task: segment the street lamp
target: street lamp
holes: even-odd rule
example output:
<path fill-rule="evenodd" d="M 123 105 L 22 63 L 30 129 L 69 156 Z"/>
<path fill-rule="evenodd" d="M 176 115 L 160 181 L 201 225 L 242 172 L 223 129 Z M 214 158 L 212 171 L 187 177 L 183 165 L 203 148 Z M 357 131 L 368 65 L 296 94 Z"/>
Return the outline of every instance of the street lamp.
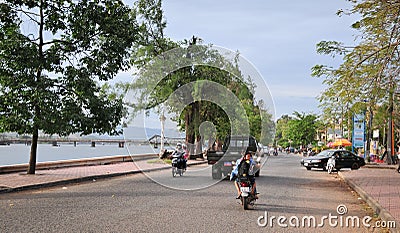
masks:
<path fill-rule="evenodd" d="M 394 99 L 396 95 L 400 94 L 400 92 L 399 88 L 396 89 L 393 87 L 389 94 L 389 116 L 387 138 L 387 159 L 386 157 L 387 164 L 393 164 L 394 162 L 395 151 L 394 146 L 394 123 L 393 119 L 394 111 Z"/>
<path fill-rule="evenodd" d="M 161 149 L 160 147 L 161 154 L 163 151 L 164 147 L 164 143 L 165 133 L 164 135 L 165 122 L 166 118 L 164 114 L 164 109 L 163 109 L 160 117 L 161 127 L 161 140 L 160 145 Z"/>
<path fill-rule="evenodd" d="M 366 103 L 368 103 L 367 107 L 368 115 L 368 127 L 366 136 L 367 136 L 365 145 L 364 154 L 364 158 L 369 157 L 370 155 L 370 151 L 372 135 L 372 129 L 373 113 L 371 103 L 371 101 L 367 99 L 363 101 Z"/>

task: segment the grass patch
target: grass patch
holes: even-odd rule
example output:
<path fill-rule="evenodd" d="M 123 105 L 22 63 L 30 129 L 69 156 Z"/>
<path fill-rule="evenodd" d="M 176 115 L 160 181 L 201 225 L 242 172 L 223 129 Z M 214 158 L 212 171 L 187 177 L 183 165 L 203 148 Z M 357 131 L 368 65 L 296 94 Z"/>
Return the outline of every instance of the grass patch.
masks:
<path fill-rule="evenodd" d="M 157 158 L 157 159 L 148 160 L 147 163 L 154 164 L 167 164 L 171 165 L 172 161 L 169 159 L 163 159 L 165 160 L 161 159 Z"/>

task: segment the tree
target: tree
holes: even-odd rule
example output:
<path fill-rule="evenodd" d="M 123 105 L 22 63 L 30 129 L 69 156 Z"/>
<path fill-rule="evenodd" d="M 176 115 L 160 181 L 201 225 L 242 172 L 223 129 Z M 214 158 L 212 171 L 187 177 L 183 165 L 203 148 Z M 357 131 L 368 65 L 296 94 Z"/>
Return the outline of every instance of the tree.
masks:
<path fill-rule="evenodd" d="M 94 133 L 107 133 L 111 135 L 121 133 L 117 128 L 125 112 L 121 98 L 107 92 L 108 88 L 102 88 L 99 81 L 103 82 L 112 79 L 119 71 L 126 70 L 130 67 L 130 49 L 137 43 L 141 41 L 143 36 L 136 19 L 135 11 L 118 0 L 89 0 L 75 1 L 69 0 L 39 1 L 33 0 L 21 1 L 7 0 L 0 3 L 1 14 L 0 21 L 0 132 L 14 131 L 20 134 L 31 134 L 32 138 L 28 174 L 35 174 L 38 137 L 39 131 L 48 134 L 58 134 L 62 136 L 78 132 L 84 135 Z"/>
<path fill-rule="evenodd" d="M 182 96 L 175 96 L 176 102 L 169 101 L 168 112 L 176 115 L 172 119 L 186 132 L 186 142 L 193 154 L 195 141 L 201 142 L 199 127 L 204 122 L 212 122 L 216 129 L 216 140 L 220 139 L 231 133 L 232 129 L 238 131 L 247 121 L 242 120 L 246 112 L 250 119 L 250 131 L 260 138 L 261 136 L 265 137 L 264 142 L 273 132 L 271 115 L 264 109 L 255 104 L 254 95 L 254 87 L 251 82 L 243 79 L 237 64 L 238 54 L 230 62 L 210 45 L 204 46 L 201 39 L 194 36 L 189 40 L 174 42 L 165 37 L 164 30 L 166 26 L 161 5 L 161 0 L 140 0 L 137 4 L 139 13 L 143 16 L 144 23 L 140 26 L 150 32 L 146 45 L 135 48 L 134 52 L 135 64 L 140 70 L 138 79 L 132 84 L 119 84 L 120 88 L 124 89 L 127 95 L 136 96 L 135 100 L 126 103 L 133 108 L 133 117 L 137 112 L 154 110 L 160 114 L 166 109 L 162 108 L 170 95 L 183 86 L 196 82 L 193 86 L 193 93 L 180 93 Z M 206 96 L 202 96 L 206 92 L 218 93 L 222 89 L 216 85 L 210 85 L 210 81 L 220 84 L 234 93 L 239 100 L 243 109 L 239 109 L 235 106 L 228 110 L 220 107 L 229 105 L 232 99 L 219 96 L 217 103 Z M 229 114 L 243 115 L 239 118 L 229 119 Z M 197 144 L 197 153 L 201 152 L 201 145 Z M 152 14 L 142 14 L 144 9 Z M 262 121 L 263 125 L 259 125 Z"/>
<path fill-rule="evenodd" d="M 214 124 L 218 126 L 220 132 L 228 130 L 219 128 L 226 124 L 220 124 L 220 121 L 226 122 L 226 114 L 221 113 L 221 111 L 228 110 L 217 107 L 211 102 L 218 101 L 221 106 L 230 104 L 231 99 L 224 95 L 229 94 L 222 90 L 222 86 L 232 91 L 239 99 L 238 101 L 243 100 L 249 96 L 252 97 L 252 95 L 239 77 L 232 76 L 229 72 L 222 70 L 211 65 L 191 65 L 193 66 L 182 65 L 182 67 L 169 73 L 157 83 L 153 90 L 148 86 L 150 72 L 142 73 L 144 80 L 138 79 L 135 83 L 136 87 L 144 91 L 144 93 L 151 92 L 145 107 L 148 110 L 156 107 L 163 103 L 175 92 L 186 85 L 190 85 L 190 89 L 181 89 L 172 101 L 168 101 L 169 112 L 177 114 L 176 119 L 185 131 L 187 143 L 192 144 L 197 140 L 199 135 L 198 126 L 205 120 L 211 120 Z M 181 59 L 183 63 L 191 63 L 193 59 L 198 59 L 200 63 L 211 62 L 215 63 L 222 62 L 228 66 L 233 67 L 219 54 L 215 51 L 211 51 L 208 46 L 197 46 L 196 51 L 191 50 L 191 43 L 187 48 L 183 47 L 178 56 L 174 61 Z M 210 96 L 216 93 L 222 93 L 223 96 L 214 96 L 216 97 L 213 101 Z M 231 114 L 239 114 L 235 108 L 230 108 Z M 212 83 L 217 83 L 223 86 L 212 85 Z M 240 119 L 231 119 L 241 123 Z M 239 127 L 235 129 L 239 132 Z M 161 65 L 165 65 L 163 61 Z M 193 63 L 198 63 L 194 60 Z"/>
<path fill-rule="evenodd" d="M 338 96 L 342 101 L 347 101 L 349 107 L 347 113 L 348 116 L 358 112 L 363 109 L 369 112 L 369 122 L 373 121 L 374 112 L 384 103 L 387 102 L 387 114 L 388 122 L 392 122 L 392 118 L 394 114 L 394 96 L 398 88 L 399 78 L 399 49 L 400 33 L 399 28 L 400 6 L 398 2 L 394 1 L 353 1 L 353 7 L 349 12 L 339 11 L 338 15 L 349 14 L 358 14 L 362 18 L 351 26 L 360 32 L 358 43 L 356 46 L 344 46 L 341 42 L 327 41 L 322 41 L 316 46 L 319 53 L 334 55 L 344 55 L 344 60 L 340 67 L 335 69 L 319 65 L 313 67 L 313 75 L 319 77 L 323 76 L 326 77 L 324 83 L 328 84 L 328 88 L 335 91 L 323 93 L 322 103 L 333 96 Z M 372 135 L 370 126 L 368 135 Z M 391 130 L 388 130 L 388 139 Z M 392 147 L 387 149 L 392 152 Z M 326 104 L 323 104 L 323 108 L 326 108 Z M 392 123 L 388 123 L 389 129 Z"/>
<path fill-rule="evenodd" d="M 295 111 L 292 116 L 285 115 L 281 117 L 278 121 L 277 126 L 277 142 L 281 145 L 285 147 L 290 146 L 288 145 L 295 146 L 303 146 L 305 147 L 309 145 L 314 143 L 317 135 L 317 131 L 319 124 L 315 115 L 311 114 L 299 113 Z"/>
<path fill-rule="evenodd" d="M 167 25 L 166 21 L 164 18 L 162 7 L 162 0 L 139 0 L 135 2 L 135 5 L 139 23 L 139 27 L 142 32 L 142 37 L 143 43 L 133 47 L 132 59 L 132 63 L 139 69 L 143 67 L 155 57 L 171 49 L 178 47 L 179 45 L 165 36 L 164 31 Z M 118 85 L 120 89 L 130 87 L 128 86 L 122 83 Z"/>
<path fill-rule="evenodd" d="M 257 105 L 254 96 L 254 84 L 244 78 L 236 62 L 236 56 L 230 60 L 223 56 L 210 45 L 199 45 L 194 42 L 199 40 L 194 36 L 187 44 L 183 43 L 173 50 L 168 51 L 155 58 L 141 70 L 138 79 L 129 87 L 131 91 L 130 95 L 136 98 L 132 108 L 137 111 L 156 109 L 162 105 L 167 106 L 167 110 L 178 124 L 186 132 L 186 142 L 193 153 L 201 153 L 199 146 L 196 142 L 201 142 L 199 128 L 202 123 L 208 121 L 215 125 L 217 132 L 217 140 L 223 138 L 229 134 L 252 134 L 259 138 L 268 134 L 261 132 L 263 126 L 269 124 L 260 124 L 272 117 L 261 106 Z M 194 146 L 198 147 L 196 152 Z"/>
<path fill-rule="evenodd" d="M 282 145 L 280 146 L 286 147 L 291 146 L 291 143 L 288 141 L 291 140 L 287 137 L 288 129 L 288 123 L 291 119 L 292 121 L 292 117 L 288 115 L 284 115 L 279 119 L 277 121 L 276 126 L 275 143 L 273 144 L 278 145 Z"/>
<path fill-rule="evenodd" d="M 288 130 L 287 137 L 294 142 L 295 145 L 302 145 L 304 148 L 310 144 L 316 143 L 315 142 L 317 130 L 317 120 L 316 122 L 317 117 L 315 115 L 311 114 L 305 115 L 307 114 L 303 113 L 294 112 L 294 116 L 295 116 L 293 120 L 289 121 L 288 126 Z"/>
<path fill-rule="evenodd" d="M 276 130 L 276 125 L 274 121 L 273 122 L 273 117 L 271 113 L 264 109 L 261 110 L 262 125 L 262 129 L 260 141 L 263 145 L 271 145 L 274 141 Z"/>

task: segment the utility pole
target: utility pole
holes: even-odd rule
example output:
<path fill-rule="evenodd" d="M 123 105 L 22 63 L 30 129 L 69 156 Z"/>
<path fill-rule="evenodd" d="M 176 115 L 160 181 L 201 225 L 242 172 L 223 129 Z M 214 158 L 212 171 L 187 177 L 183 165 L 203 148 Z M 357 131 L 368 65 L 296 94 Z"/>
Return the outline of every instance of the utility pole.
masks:
<path fill-rule="evenodd" d="M 369 157 L 371 153 L 370 152 L 371 143 L 372 137 L 372 127 L 373 115 L 372 106 L 369 106 L 368 113 L 369 113 L 367 134 L 366 143 L 366 147 L 365 152 L 366 150 L 366 156 L 368 156 Z"/>
<path fill-rule="evenodd" d="M 393 113 L 390 113 L 389 118 L 389 128 L 387 134 L 388 132 L 387 141 L 387 164 L 391 164 L 393 163 L 392 159 L 394 155 L 394 135 L 393 118 Z"/>
<path fill-rule="evenodd" d="M 164 129 L 165 127 L 165 122 L 166 118 L 164 114 L 164 105 L 162 108 L 162 112 L 160 117 L 161 127 L 161 138 L 160 147 L 161 145 L 160 151 L 162 152 L 164 151 L 164 147 L 165 133 Z"/>
<path fill-rule="evenodd" d="M 393 160 L 392 159 L 394 155 L 394 140 L 393 113 L 394 107 L 393 103 L 394 99 L 394 91 L 393 84 L 389 91 L 389 106 L 388 110 L 389 116 L 388 126 L 387 139 L 387 156 L 386 160 L 388 165 L 393 164 Z"/>

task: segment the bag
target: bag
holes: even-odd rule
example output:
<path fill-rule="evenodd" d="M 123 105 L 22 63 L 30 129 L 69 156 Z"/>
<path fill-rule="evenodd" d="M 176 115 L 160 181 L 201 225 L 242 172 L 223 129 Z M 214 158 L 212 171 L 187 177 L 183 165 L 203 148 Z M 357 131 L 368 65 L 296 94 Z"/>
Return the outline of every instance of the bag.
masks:
<path fill-rule="evenodd" d="M 250 163 L 250 161 L 248 160 L 244 160 L 244 159 L 240 162 L 238 170 L 238 176 L 241 177 L 245 177 L 249 175 Z"/>

